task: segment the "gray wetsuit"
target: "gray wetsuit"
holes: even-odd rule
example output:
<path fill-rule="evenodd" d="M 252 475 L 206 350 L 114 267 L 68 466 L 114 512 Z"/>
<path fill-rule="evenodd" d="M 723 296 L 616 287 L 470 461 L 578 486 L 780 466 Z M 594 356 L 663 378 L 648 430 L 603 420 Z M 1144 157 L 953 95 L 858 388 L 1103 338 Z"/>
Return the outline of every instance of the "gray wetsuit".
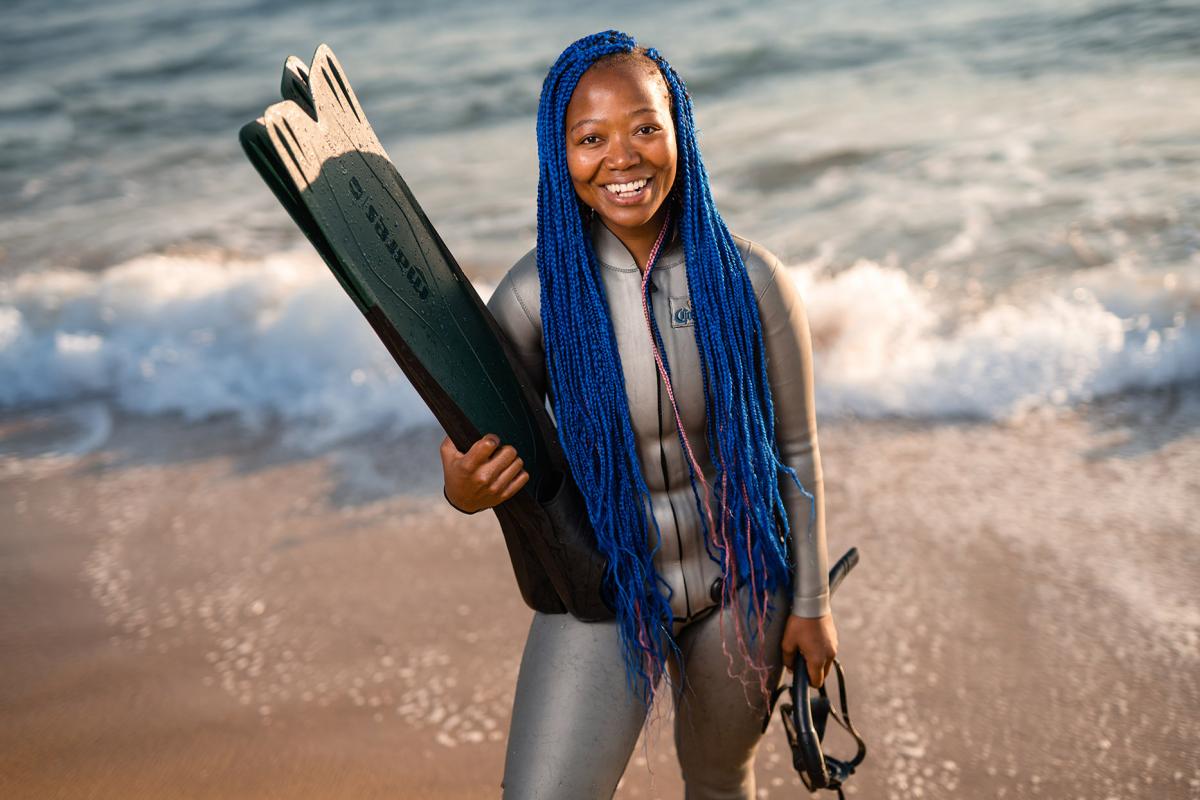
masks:
<path fill-rule="evenodd" d="M 712 588 L 722 570 L 708 555 L 672 408 L 654 361 L 641 299 L 641 271 L 623 243 L 597 220 L 591 230 L 622 365 L 633 428 L 661 539 L 654 566 L 670 587 L 675 639 L 684 655 L 686 687 L 676 698 L 675 738 L 689 798 L 754 798 L 753 760 L 763 715 L 762 698 L 728 675 L 728 660 L 722 645 Z M 611 798 L 634 746 L 646 714 L 643 705 L 628 693 L 616 623 L 582 623 L 570 616 L 535 613 L 522 660 L 508 744 L 504 783 L 506 798 Z M 786 478 L 780 484 L 792 535 L 795 582 L 793 597 L 776 597 L 766 639 L 773 686 L 782 672 L 779 648 L 788 606 L 797 616 L 820 617 L 829 611 L 822 483 L 813 398 L 811 340 L 803 304 L 776 257 L 757 244 L 735 236 L 757 297 L 764 338 L 780 456 L 815 498 L 816 518 L 810 530 L 810 501 Z M 705 403 L 682 245 L 677 239 L 664 247 L 653 270 L 651 300 L 685 433 L 710 484 L 714 473 L 705 438 Z M 510 270 L 487 303 L 544 395 L 547 381 L 541 334 L 540 291 L 535 252 L 531 251 Z"/>

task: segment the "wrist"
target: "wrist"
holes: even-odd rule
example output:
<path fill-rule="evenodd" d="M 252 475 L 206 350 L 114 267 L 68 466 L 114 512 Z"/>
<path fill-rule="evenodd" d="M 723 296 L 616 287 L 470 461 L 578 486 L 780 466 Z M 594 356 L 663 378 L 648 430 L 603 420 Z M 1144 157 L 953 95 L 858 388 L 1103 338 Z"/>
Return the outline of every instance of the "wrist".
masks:
<path fill-rule="evenodd" d="M 484 509 L 477 509 L 473 511 L 469 511 L 456 504 L 450 498 L 444 485 L 443 490 L 443 495 L 447 503 L 453 508 L 463 514 L 470 515 L 477 513 Z"/>

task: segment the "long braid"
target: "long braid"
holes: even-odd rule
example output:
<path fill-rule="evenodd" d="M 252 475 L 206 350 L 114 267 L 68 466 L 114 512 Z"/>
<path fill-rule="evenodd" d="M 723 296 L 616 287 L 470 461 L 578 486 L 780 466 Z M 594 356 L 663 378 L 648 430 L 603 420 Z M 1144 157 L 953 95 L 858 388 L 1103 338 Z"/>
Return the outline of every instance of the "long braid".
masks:
<path fill-rule="evenodd" d="M 710 556 L 723 568 L 722 626 L 726 607 L 731 609 L 739 649 L 764 682 L 763 633 L 769 595 L 780 587 L 791 588 L 787 519 L 778 485 L 781 470 L 799 485 L 796 475 L 780 461 L 775 440 L 773 407 L 767 376 L 762 332 L 752 285 L 734 241 L 714 205 L 696 140 L 691 101 L 682 80 L 656 50 L 638 50 L 633 38 L 613 30 L 581 38 L 566 49 L 551 68 L 543 85 L 537 123 L 539 162 L 537 260 L 541 286 L 541 311 L 551 397 L 562 444 L 597 536 L 597 545 L 607 558 L 629 682 L 649 704 L 672 651 L 670 589 L 652 562 L 660 539 L 636 449 L 620 358 L 590 238 L 568 171 L 564 127 L 567 106 L 582 74 L 599 59 L 621 53 L 641 52 L 659 68 L 671 95 L 679 158 L 676 187 L 680 202 L 679 229 L 684 246 L 705 395 L 708 443 L 716 469 L 713 486 L 719 488 L 716 519 L 705 512 L 711 494 L 707 480 L 688 464 Z M 739 610 L 738 586 L 750 584 L 751 602 L 744 614 Z M 757 639 L 759 653 L 751 655 L 748 645 Z"/>

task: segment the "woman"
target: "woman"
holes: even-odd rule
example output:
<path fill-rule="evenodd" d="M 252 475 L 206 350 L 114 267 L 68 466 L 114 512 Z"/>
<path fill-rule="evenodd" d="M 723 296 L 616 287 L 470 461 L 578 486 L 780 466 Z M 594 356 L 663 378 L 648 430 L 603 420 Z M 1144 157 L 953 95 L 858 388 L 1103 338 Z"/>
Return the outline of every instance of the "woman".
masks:
<path fill-rule="evenodd" d="M 565 452 L 609 566 L 618 619 L 608 623 L 583 623 L 569 616 L 535 613 L 518 680 L 505 771 L 506 797 L 611 797 L 626 765 L 663 673 L 674 690 L 676 743 L 689 798 L 754 798 L 753 762 L 768 692 L 801 652 L 815 684 L 822 682 L 836 651 L 836 631 L 829 611 L 820 468 L 812 396 L 811 345 L 802 303 L 776 258 L 757 245 L 730 235 L 714 206 L 696 145 L 690 100 L 681 80 L 655 50 L 642 50 L 625 34 L 608 30 L 568 46 L 546 77 L 537 121 L 540 169 L 537 248 L 514 265 L 488 304 L 552 406 Z M 513 449 L 487 435 L 463 454 L 446 439 L 442 448 L 447 499 L 469 513 L 505 501 L 528 480 Z"/>

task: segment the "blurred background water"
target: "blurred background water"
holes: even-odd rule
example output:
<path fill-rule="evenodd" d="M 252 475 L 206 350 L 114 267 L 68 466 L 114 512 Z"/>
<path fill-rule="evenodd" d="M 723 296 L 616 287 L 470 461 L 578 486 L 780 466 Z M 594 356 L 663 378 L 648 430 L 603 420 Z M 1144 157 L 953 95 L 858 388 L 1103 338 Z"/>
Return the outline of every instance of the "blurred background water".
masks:
<path fill-rule="evenodd" d="M 432 421 L 389 357 L 243 157 L 236 130 L 277 99 L 280 68 L 288 53 L 308 58 L 322 40 L 334 47 L 390 155 L 483 294 L 534 242 L 536 174 L 534 119 L 541 79 L 558 52 L 575 37 L 607 27 L 622 28 L 665 53 L 691 87 L 717 201 L 732 229 L 782 256 L 807 300 L 817 348 L 818 407 L 823 415 L 1016 418 L 1030 411 L 1148 387 L 1194 385 L 1200 374 L 1200 4 L 1188 2 L 914 0 L 746 4 L 610 2 L 599 8 L 536 0 L 481 6 L 473 3 L 151 2 L 145 0 L 45 3 L 11 0 L 0 11 L 0 58 L 8 75 L 0 110 L 0 410 L 94 398 L 131 412 L 180 412 L 190 420 L 230 411 L 251 423 L 283 418 L 329 439 Z"/>

